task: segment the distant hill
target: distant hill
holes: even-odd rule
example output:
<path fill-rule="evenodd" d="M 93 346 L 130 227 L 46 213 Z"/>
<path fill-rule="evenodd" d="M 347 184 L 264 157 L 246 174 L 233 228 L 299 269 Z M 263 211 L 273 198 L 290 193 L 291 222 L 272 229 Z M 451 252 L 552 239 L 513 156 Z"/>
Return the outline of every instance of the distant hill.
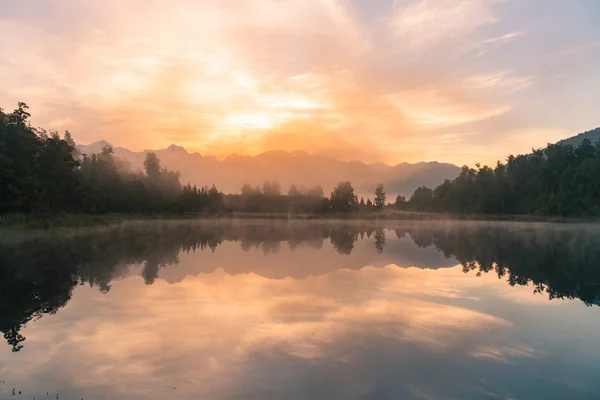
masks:
<path fill-rule="evenodd" d="M 435 162 L 403 163 L 393 166 L 380 163 L 368 164 L 358 161 L 345 162 L 321 155 L 313 155 L 303 151 L 288 152 L 282 151 L 270 151 L 254 156 L 242 156 L 234 154 L 221 161 L 213 157 L 189 152 L 181 146 L 171 145 L 167 149 L 155 150 L 163 165 L 170 169 L 180 171 L 182 183 L 190 183 L 200 185 L 209 185 L 214 184 L 225 193 L 239 193 L 243 183 L 262 186 L 265 180 L 274 180 L 280 183 L 283 192 L 287 192 L 289 185 L 293 183 L 300 187 L 322 185 L 327 195 L 339 181 L 348 180 L 352 182 L 359 197 L 371 197 L 377 183 L 383 183 L 390 202 L 399 194 L 408 196 L 419 186 L 435 187 L 447 179 L 454 179 L 461 170 L 455 165 Z M 150 150 L 134 152 L 125 148 L 113 146 L 115 155 L 129 161 L 133 169 L 142 169 L 145 156 Z M 91 154 L 99 153 L 107 142 L 101 141 L 77 147 L 84 153 Z"/>
<path fill-rule="evenodd" d="M 589 139 L 592 143 L 596 143 L 600 138 L 600 127 L 595 129 L 594 129 L 563 140 L 557 142 L 557 144 L 570 145 L 575 147 L 582 143 L 584 139 Z"/>

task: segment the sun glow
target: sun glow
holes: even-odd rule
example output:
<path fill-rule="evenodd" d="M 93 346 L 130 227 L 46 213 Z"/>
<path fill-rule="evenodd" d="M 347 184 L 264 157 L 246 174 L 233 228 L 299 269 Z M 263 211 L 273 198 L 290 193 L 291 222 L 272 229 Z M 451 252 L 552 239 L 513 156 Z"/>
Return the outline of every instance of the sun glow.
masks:
<path fill-rule="evenodd" d="M 573 133 L 596 126 L 596 103 L 591 88 L 598 84 L 597 60 L 582 57 L 597 57 L 598 38 L 577 38 L 581 45 L 562 48 L 564 42 L 540 43 L 545 27 L 535 23 L 539 10 L 523 3 L 518 14 L 503 0 L 382 0 L 365 8 L 364 2 L 337 0 L 175 1 L 170 3 L 108 0 L 101 3 L 67 0 L 45 3 L 37 13 L 33 1 L 12 2 L 0 22 L 0 48 L 7 49 L 0 58 L 0 106 L 8 109 L 20 101 L 28 102 L 37 117 L 33 124 L 57 131 L 70 130 L 79 144 L 103 139 L 132 150 L 166 147 L 174 141 L 200 153 L 222 156 L 248 148 L 260 152 L 295 143 L 312 143 L 311 152 L 368 162 L 443 161 L 458 163 L 495 162 L 497 157 L 547 144 L 537 139 L 535 133 L 552 129 Z M 581 5 L 573 5 L 569 23 L 587 27 Z M 515 131 L 524 132 L 527 148 L 510 147 L 510 134 Z M 557 2 L 548 2 L 548 18 L 565 22 Z M 579 100 L 576 112 L 547 112 L 570 109 L 575 95 Z M 227 146 L 212 147 L 214 137 L 225 139 Z M 449 134 L 456 138 L 450 147 L 440 144 Z M 498 151 L 488 159 L 480 159 L 489 147 Z M 230 138 L 240 139 L 234 148 Z M 578 66 L 577 74 L 572 73 L 573 64 Z"/>
<path fill-rule="evenodd" d="M 265 107 L 272 109 L 306 110 L 313 110 L 322 109 L 325 107 L 320 104 L 311 100 L 306 98 L 287 96 L 271 96 L 263 99 L 261 102 Z"/>
<path fill-rule="evenodd" d="M 274 125 L 272 118 L 268 114 L 259 112 L 258 113 L 246 112 L 242 112 L 240 113 L 236 113 L 229 116 L 226 121 L 226 126 L 230 128 L 237 129 L 251 129 L 266 130 L 273 129 Z"/>

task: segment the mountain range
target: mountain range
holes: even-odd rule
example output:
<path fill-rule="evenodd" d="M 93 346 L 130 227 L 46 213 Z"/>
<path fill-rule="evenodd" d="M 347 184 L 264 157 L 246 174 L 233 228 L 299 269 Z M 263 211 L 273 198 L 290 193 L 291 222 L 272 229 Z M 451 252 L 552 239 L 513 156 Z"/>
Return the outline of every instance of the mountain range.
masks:
<path fill-rule="evenodd" d="M 459 174 L 460 168 L 453 164 L 434 162 L 404 163 L 389 165 L 382 163 L 369 164 L 359 161 L 341 161 L 327 156 L 312 154 L 302 151 L 287 152 L 283 151 L 270 151 L 254 156 L 241 156 L 234 153 L 221 161 L 211 156 L 204 156 L 199 153 L 189 153 L 185 148 L 173 144 L 165 149 L 136 152 L 125 148 L 112 146 L 116 156 L 129 161 L 134 170 L 143 169 L 143 162 L 148 152 L 155 152 L 160 159 L 164 167 L 181 172 L 181 182 L 202 186 L 215 184 L 223 193 L 239 193 L 243 184 L 248 183 L 254 186 L 261 186 L 266 180 L 279 182 L 284 193 L 291 184 L 296 184 L 299 188 L 321 185 L 327 195 L 337 183 L 347 180 L 351 181 L 358 196 L 371 197 L 378 182 L 383 184 L 391 202 L 397 195 L 409 196 L 419 186 L 435 187 L 447 179 L 453 179 Z M 585 138 L 595 143 L 600 139 L 600 128 L 597 128 L 557 142 L 559 144 L 578 146 Z M 102 140 L 88 145 L 79 145 L 78 149 L 83 153 L 92 154 L 99 153 L 108 142 Z"/>
<path fill-rule="evenodd" d="M 125 148 L 112 146 L 115 155 L 130 162 L 133 170 L 142 169 L 147 152 L 153 151 L 160 159 L 163 166 L 181 172 L 181 182 L 195 184 L 199 186 L 216 184 L 217 188 L 225 193 L 239 193 L 243 184 L 247 183 L 260 186 L 267 180 L 279 182 L 284 193 L 292 183 L 300 188 L 321 185 L 327 195 L 337 183 L 347 180 L 351 181 L 359 197 L 371 197 L 377 184 L 381 182 L 385 188 L 390 202 L 398 195 L 408 196 L 419 186 L 435 187 L 447 179 L 453 179 L 461 171 L 456 165 L 436 162 L 402 163 L 393 166 L 381 163 L 367 164 L 360 161 L 341 161 L 327 156 L 315 155 L 302 151 L 287 152 L 283 151 L 270 151 L 254 156 L 242 156 L 233 154 L 221 161 L 211 156 L 204 156 L 198 153 L 190 153 L 181 146 L 172 145 L 165 149 L 135 152 Z M 110 144 L 105 141 L 100 141 L 78 147 L 80 151 L 89 155 L 101 152 L 102 147 Z"/>

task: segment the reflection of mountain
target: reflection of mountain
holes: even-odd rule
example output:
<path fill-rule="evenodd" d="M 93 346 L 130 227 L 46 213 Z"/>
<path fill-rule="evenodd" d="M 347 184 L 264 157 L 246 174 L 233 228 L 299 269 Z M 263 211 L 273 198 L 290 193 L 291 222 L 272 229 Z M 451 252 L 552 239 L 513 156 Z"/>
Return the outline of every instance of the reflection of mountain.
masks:
<path fill-rule="evenodd" d="M 255 246 L 245 248 L 234 242 L 224 241 L 215 252 L 193 253 L 180 254 L 177 266 L 161 269 L 158 273 L 158 277 L 170 283 L 180 282 L 187 276 L 213 272 L 219 268 L 231 275 L 252 273 L 271 279 L 282 279 L 286 278 L 303 279 L 311 275 L 323 275 L 342 269 L 358 270 L 368 265 L 378 267 L 393 264 L 403 267 L 432 268 L 443 268 L 457 265 L 457 261 L 446 258 L 433 248 L 418 248 L 408 237 L 397 239 L 388 234 L 386 243 L 382 253 L 378 253 L 374 232 L 370 239 L 351 238 L 347 241 L 336 242 L 335 246 L 330 243 L 333 239 L 300 243 L 292 247 L 288 244 L 276 242 L 264 242 Z M 385 231 L 379 231 L 385 235 Z"/>
<path fill-rule="evenodd" d="M 173 170 L 181 171 L 181 181 L 199 185 L 214 184 L 225 193 L 238 193 L 243 184 L 262 185 L 265 180 L 274 180 L 279 182 L 286 191 L 290 184 L 309 187 L 318 184 L 323 186 L 326 194 L 340 181 L 351 180 L 360 196 L 371 196 L 377 183 L 382 181 L 391 199 L 398 194 L 409 195 L 419 186 L 435 187 L 447 179 L 453 179 L 460 171 L 456 165 L 435 162 L 410 164 L 405 162 L 394 166 L 382 164 L 369 165 L 358 161 L 344 162 L 329 157 L 314 155 L 299 151 L 289 153 L 282 151 L 272 151 L 252 157 L 232 155 L 222 161 L 195 153 L 188 153 L 184 148 L 173 145 L 166 149 L 156 151 L 163 164 Z M 133 152 L 125 148 L 115 147 L 115 155 L 129 161 L 134 169 L 141 169 L 146 152 Z M 102 141 L 79 147 L 81 151 L 90 154 L 99 153 L 104 145 L 109 144 Z"/>
<path fill-rule="evenodd" d="M 267 223 L 226 221 L 128 223 L 117 227 L 86 231 L 71 235 L 50 234 L 15 243 L 0 243 L 0 330 L 16 352 L 24 339 L 19 330 L 31 319 L 55 312 L 69 301 L 74 287 L 78 284 L 96 286 L 103 292 L 110 291 L 110 281 L 139 272 L 149 285 L 159 278 L 171 283 L 182 281 L 186 276 L 212 272 L 220 268 L 230 275 L 252 273 L 271 279 L 291 278 L 303 279 L 310 275 L 327 274 L 340 269 L 359 269 L 367 265 L 380 266 L 395 264 L 403 267 L 440 268 L 462 264 L 465 273 L 475 269 L 481 272 L 494 271 L 498 276 L 507 277 L 510 285 L 534 284 L 536 292 L 547 292 L 550 298 L 579 298 L 587 304 L 598 304 L 600 289 L 600 238 L 595 227 L 580 228 L 556 227 L 533 228 L 507 224 L 463 224 L 439 225 L 426 223 L 391 226 L 395 230 L 387 230 L 373 222 L 283 222 Z"/>

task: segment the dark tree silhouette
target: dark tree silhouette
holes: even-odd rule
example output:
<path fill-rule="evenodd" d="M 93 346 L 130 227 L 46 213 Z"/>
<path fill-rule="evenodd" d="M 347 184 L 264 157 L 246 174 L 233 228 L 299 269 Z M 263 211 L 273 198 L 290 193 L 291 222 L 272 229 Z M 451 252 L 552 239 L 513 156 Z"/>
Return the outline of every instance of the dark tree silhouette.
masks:
<path fill-rule="evenodd" d="M 540 150 L 534 150 L 531 154 L 507 157 L 506 165 L 500 162 L 493 168 L 477 165 L 475 169 L 464 166 L 458 177 L 451 181 L 447 180 L 434 189 L 420 187 L 414 192 L 405 208 L 421 211 L 448 212 L 453 213 L 554 215 L 576 217 L 600 216 L 600 141 L 593 145 L 589 139 L 585 139 L 576 147 L 564 144 L 554 144 Z"/>
<path fill-rule="evenodd" d="M 379 183 L 376 188 L 375 190 L 375 194 L 374 205 L 376 209 L 381 210 L 385 207 L 386 203 L 386 194 L 384 190 L 383 184 Z"/>
<path fill-rule="evenodd" d="M 354 191 L 354 189 L 349 181 L 338 183 L 334 189 L 331 195 L 330 200 L 330 205 L 332 210 L 336 212 L 344 212 L 353 211 L 357 209 L 358 203 Z"/>
<path fill-rule="evenodd" d="M 54 213 L 58 211 L 96 213 L 109 212 L 206 211 L 220 211 L 223 206 L 222 196 L 216 189 L 202 190 L 188 186 L 183 188 L 179 182 L 179 173 L 161 167 L 160 161 L 155 153 L 148 153 L 144 163 L 145 174 L 132 172 L 128 163 L 114 156 L 112 147 L 106 145 L 99 154 L 80 154 L 70 133 L 66 131 L 62 140 L 57 132 L 48 132 L 42 129 L 35 129 L 30 126 L 28 108 L 25 103 L 19 103 L 17 109 L 6 115 L 0 108 L 0 213 Z"/>

